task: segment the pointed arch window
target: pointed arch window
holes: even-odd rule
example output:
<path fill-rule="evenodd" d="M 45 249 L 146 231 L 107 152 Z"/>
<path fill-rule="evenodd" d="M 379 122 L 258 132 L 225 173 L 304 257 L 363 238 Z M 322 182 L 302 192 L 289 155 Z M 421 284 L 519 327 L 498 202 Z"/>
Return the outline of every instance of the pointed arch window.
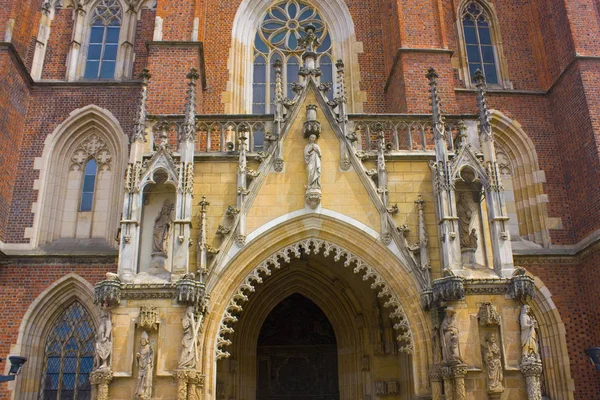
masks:
<path fill-rule="evenodd" d="M 308 25 L 314 25 L 320 44 L 317 50 L 319 57 L 318 61 L 322 71 L 321 82 L 326 83 L 332 83 L 333 72 L 332 57 L 332 41 L 326 25 L 319 13 L 313 6 L 303 2 L 294 0 L 288 0 L 277 4 L 269 8 L 256 34 L 254 42 L 254 61 L 252 112 L 258 114 L 273 112 L 275 81 L 275 74 L 272 65 L 277 60 L 281 60 L 283 65 L 282 77 L 285 95 L 290 98 L 295 97 L 292 88 L 294 82 L 298 81 L 298 73 L 302 62 L 301 57 L 303 50 L 298 41 L 305 35 L 304 28 Z M 331 96 L 332 90 L 327 94 Z"/>
<path fill-rule="evenodd" d="M 79 211 L 83 212 L 87 211 L 91 211 L 93 207 L 93 200 L 95 189 L 97 170 L 97 164 L 96 160 L 92 158 L 93 159 L 88 160 L 85 166 L 82 187 L 80 209 Z"/>
<path fill-rule="evenodd" d="M 46 341 L 41 391 L 40 396 L 41 400 L 86 400 L 91 399 L 91 388 L 89 380 L 89 375 L 93 367 L 95 329 L 90 316 L 85 308 L 79 302 L 75 301 L 54 321 Z"/>
<path fill-rule="evenodd" d="M 91 27 L 84 78 L 89 79 L 114 79 L 122 17 L 122 10 L 118 0 L 101 0 L 93 11 L 91 22 Z"/>

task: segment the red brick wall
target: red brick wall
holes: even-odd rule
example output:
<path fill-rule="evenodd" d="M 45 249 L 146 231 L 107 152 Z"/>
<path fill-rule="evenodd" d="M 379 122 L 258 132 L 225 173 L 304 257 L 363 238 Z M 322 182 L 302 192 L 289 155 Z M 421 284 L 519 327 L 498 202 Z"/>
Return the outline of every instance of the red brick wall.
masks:
<path fill-rule="evenodd" d="M 25 129 L 19 131 L 23 135 L 19 153 L 15 152 L 13 147 L 10 151 L 14 154 L 16 170 L 16 179 L 13 185 L 14 199 L 10 208 L 9 224 L 5 233 L 6 242 L 17 243 L 28 243 L 29 239 L 24 238 L 24 229 L 33 225 L 33 215 L 31 211 L 31 203 L 37 200 L 38 192 L 33 190 L 33 181 L 39 178 L 39 171 L 33 169 L 34 158 L 41 156 L 44 148 L 45 138 L 52 133 L 56 126 L 65 120 L 73 110 L 92 104 L 108 109 L 118 120 L 124 133 L 128 135 L 133 131 L 137 100 L 139 96 L 139 86 L 122 86 L 104 87 L 100 85 L 84 85 L 74 90 L 73 86 L 55 87 L 39 87 L 32 91 L 29 106 L 29 111 Z M 119 99 L 118 103 L 113 99 Z"/>
<path fill-rule="evenodd" d="M 43 291 L 60 278 L 70 273 L 78 274 L 92 284 L 104 280 L 106 272 L 116 272 L 116 264 L 112 263 L 92 264 L 88 265 L 72 264 L 67 261 L 51 264 L 39 263 L 0 264 L 0 292 L 2 296 L 0 303 L 0 319 L 2 323 L 0 327 L 0 356 L 4 357 L 10 353 L 11 346 L 17 343 L 18 333 L 22 318 L 31 304 Z M 0 400 L 6 400 L 10 398 L 10 392 L 6 390 L 8 385 L 0 385 Z"/>
<path fill-rule="evenodd" d="M 56 10 L 54 19 L 51 25 L 51 33 L 48 41 L 43 68 L 42 73 L 42 79 L 64 80 L 66 76 L 66 68 L 67 58 L 72 38 L 73 22 L 73 10 L 69 8 L 60 8 Z"/>
<path fill-rule="evenodd" d="M 6 241 L 6 230 L 10 208 L 13 197 L 15 181 L 18 173 L 18 152 L 14 150 L 20 147 L 22 138 L 21 133 L 24 127 L 25 117 L 27 106 L 29 90 L 24 80 L 17 69 L 11 56 L 10 51 L 7 47 L 0 47 L 0 167 L 0 241 Z"/>
<path fill-rule="evenodd" d="M 154 31 L 156 10 L 142 9 L 140 18 L 137 24 L 136 31 L 136 37 L 134 47 L 135 59 L 132 78 L 137 79 L 144 68 L 146 68 L 148 64 L 148 51 L 146 43 L 152 40 Z"/>
<path fill-rule="evenodd" d="M 599 305 L 598 298 L 597 281 L 593 277 L 600 278 L 598 264 L 600 252 L 597 252 L 595 256 L 587 263 L 579 265 L 575 264 L 562 264 L 551 260 L 546 264 L 522 265 L 535 275 L 539 276 L 551 292 L 552 300 L 557 307 L 566 329 L 566 337 L 572 377 L 575 383 L 575 400 L 597 400 L 600 392 L 600 374 L 593 368 L 583 350 L 590 347 L 596 347 L 600 345 L 597 327 Z M 592 259 L 597 263 L 590 269 Z M 590 303 L 587 299 L 592 299 Z"/>

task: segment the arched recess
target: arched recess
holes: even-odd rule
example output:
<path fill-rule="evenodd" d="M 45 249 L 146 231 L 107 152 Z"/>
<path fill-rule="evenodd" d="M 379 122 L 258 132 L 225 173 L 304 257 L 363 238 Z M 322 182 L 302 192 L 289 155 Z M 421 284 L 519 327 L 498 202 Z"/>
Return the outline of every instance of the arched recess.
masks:
<path fill-rule="evenodd" d="M 512 176 L 513 191 L 520 236 L 525 239 L 544 247 L 550 247 L 551 241 L 548 226 L 548 217 L 546 204 L 548 200 L 543 190 L 543 185 L 546 177 L 539 167 L 538 159 L 534 144 L 517 121 L 512 120 L 498 110 L 491 110 L 491 122 L 495 140 L 499 151 L 506 151 L 510 164 Z"/>
<path fill-rule="evenodd" d="M 542 346 L 541 350 L 546 390 L 547 393 L 551 399 L 563 399 L 570 400 L 574 399 L 574 383 L 571 376 L 570 365 L 566 336 L 566 330 L 563 322 L 549 290 L 540 278 L 534 276 L 536 290 L 536 294 L 534 299 L 528 302 L 537 320 Z"/>
<path fill-rule="evenodd" d="M 252 107 L 252 79 L 254 52 L 253 44 L 256 32 L 268 8 L 278 1 L 252 0 L 243 0 L 238 8 L 233 24 L 231 47 L 228 62 L 229 78 L 226 89 L 222 96 L 226 114 L 245 113 L 251 113 Z M 366 93 L 360 90 L 360 72 L 358 60 L 358 54 L 362 52 L 362 43 L 356 40 L 354 24 L 347 6 L 343 0 L 303 0 L 315 7 L 323 17 L 329 29 L 333 45 L 333 58 L 344 60 L 349 111 L 359 113 L 363 112 L 363 103 L 366 99 Z"/>
<path fill-rule="evenodd" d="M 427 315 L 420 307 L 420 289 L 415 277 L 406 271 L 391 251 L 376 239 L 366 234 L 347 223 L 322 214 L 310 214 L 291 219 L 266 231 L 259 237 L 249 243 L 229 261 L 226 267 L 208 277 L 207 287 L 211 294 L 211 311 L 207 319 L 202 346 L 205 371 L 213 371 L 215 367 L 217 344 L 223 328 L 222 322 L 227 316 L 231 301 L 239 295 L 240 289 L 246 285 L 249 277 L 258 274 L 256 268 L 266 261 L 271 260 L 284 249 L 312 242 L 319 243 L 319 253 L 324 255 L 327 247 L 332 256 L 338 254 L 337 249 L 344 249 L 345 253 L 340 258 L 348 269 L 362 277 L 368 271 L 366 279 L 374 291 L 383 286 L 390 294 L 389 300 L 396 299 L 410 329 L 412 340 L 412 368 L 415 395 L 425 395 L 429 390 L 428 371 L 431 361 L 430 338 L 431 324 Z M 210 395 L 215 394 L 216 383 L 214 374 L 207 374 L 206 389 Z M 282 257 L 279 262 L 286 262 Z"/>
<path fill-rule="evenodd" d="M 60 238 L 70 240 L 85 239 L 90 239 L 101 248 L 114 248 L 119 212 L 123 194 L 122 181 L 127 159 L 128 140 L 116 118 L 107 110 L 94 105 L 89 105 L 76 110 L 46 138 L 42 157 L 35 159 L 35 168 L 40 170 L 40 177 L 36 184 L 39 190 L 31 242 L 34 247 L 46 245 Z M 92 157 L 99 164 L 93 208 L 90 215 L 80 215 L 79 208 L 83 164 Z"/>
<path fill-rule="evenodd" d="M 20 326 L 16 345 L 11 348 L 11 354 L 27 357 L 28 361 L 24 366 L 16 383 L 12 398 L 18 400 L 34 400 L 39 398 L 40 382 L 44 360 L 44 355 L 46 339 L 55 319 L 69 307 L 74 301 L 78 301 L 90 315 L 95 328 L 97 328 L 100 319 L 99 310 L 94 304 L 94 288 L 88 281 L 74 273 L 70 273 L 55 282 L 45 290 L 32 302 L 24 316 Z"/>

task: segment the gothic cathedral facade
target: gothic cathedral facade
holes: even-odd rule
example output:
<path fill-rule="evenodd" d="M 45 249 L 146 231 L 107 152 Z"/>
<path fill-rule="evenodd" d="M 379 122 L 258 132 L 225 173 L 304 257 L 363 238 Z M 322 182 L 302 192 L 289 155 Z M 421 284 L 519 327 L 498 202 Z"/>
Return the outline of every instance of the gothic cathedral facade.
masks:
<path fill-rule="evenodd" d="M 0 385 L 0 399 L 29 400 L 147 400 L 413 400 L 599 400 L 600 374 L 587 357 L 600 354 L 600 297 L 600 185 L 600 4 L 593 0 L 6 0 L 0 2 L 0 287 L 0 357 L 21 356 L 28 359 L 14 380 Z M 3 361 L 0 372 L 9 373 L 10 361 Z"/>

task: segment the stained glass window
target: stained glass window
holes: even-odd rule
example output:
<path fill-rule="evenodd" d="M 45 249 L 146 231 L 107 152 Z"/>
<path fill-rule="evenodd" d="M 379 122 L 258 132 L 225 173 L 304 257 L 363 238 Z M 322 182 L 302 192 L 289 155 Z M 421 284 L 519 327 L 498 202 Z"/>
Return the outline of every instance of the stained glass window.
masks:
<path fill-rule="evenodd" d="M 298 81 L 298 72 L 302 62 L 301 57 L 303 50 L 299 43 L 300 39 L 305 36 L 304 28 L 308 25 L 314 25 L 320 45 L 317 50 L 319 57 L 319 63 L 322 71 L 321 82 L 326 83 L 332 83 L 333 71 L 332 58 L 332 41 L 326 25 L 316 9 L 303 1 L 290 0 L 276 4 L 269 8 L 256 34 L 254 42 L 254 64 L 252 112 L 258 114 L 274 112 L 274 95 L 275 77 L 273 65 L 278 58 L 283 64 L 282 78 L 286 97 L 293 98 L 292 83 Z M 332 90 L 327 95 L 332 97 Z"/>
<path fill-rule="evenodd" d="M 491 24 L 489 16 L 483 7 L 477 1 L 471 1 L 465 5 L 463 15 L 463 26 L 469 72 L 472 78 L 476 70 L 482 70 L 488 84 L 498 84 L 498 76 L 497 63 L 495 51 L 492 41 Z"/>
<path fill-rule="evenodd" d="M 42 383 L 40 396 L 42 400 L 91 400 L 91 388 L 89 380 L 89 375 L 93 367 L 95 331 L 92 321 L 87 311 L 77 300 L 69 306 L 54 322 L 46 341 L 43 374 L 41 381 Z"/>
<path fill-rule="evenodd" d="M 95 189 L 95 185 L 97 169 L 97 165 L 96 161 L 92 157 L 85 165 L 81 196 L 80 211 L 91 211 L 93 206 L 93 198 Z"/>
<path fill-rule="evenodd" d="M 91 29 L 84 77 L 88 79 L 114 79 L 118 47 L 122 13 L 118 0 L 101 0 L 94 10 L 91 22 Z"/>

